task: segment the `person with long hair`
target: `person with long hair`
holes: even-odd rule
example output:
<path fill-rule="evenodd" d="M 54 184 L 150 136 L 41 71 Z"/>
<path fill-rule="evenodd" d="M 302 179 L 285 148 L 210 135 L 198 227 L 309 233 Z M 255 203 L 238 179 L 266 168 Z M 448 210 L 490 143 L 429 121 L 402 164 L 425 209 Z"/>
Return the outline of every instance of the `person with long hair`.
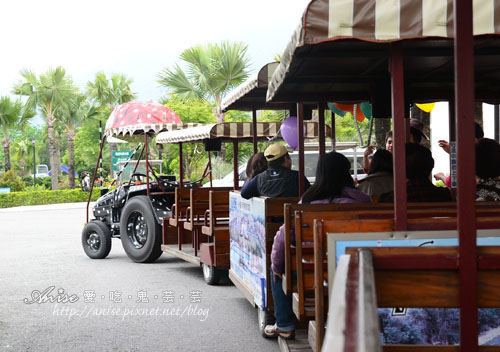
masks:
<path fill-rule="evenodd" d="M 350 173 L 350 161 L 343 155 L 336 152 L 330 152 L 320 157 L 317 165 L 315 182 L 302 196 L 301 203 L 327 204 L 332 203 L 367 203 L 371 201 L 370 197 L 356 189 Z M 282 287 L 282 275 L 284 271 L 284 240 L 285 234 L 284 225 L 282 225 L 276 234 L 274 239 L 271 256 L 271 284 L 275 310 L 276 324 L 266 326 L 264 332 L 267 337 L 271 338 L 280 336 L 285 339 L 292 339 L 295 335 L 295 320 L 292 308 L 292 298 L 284 293 Z"/>
<path fill-rule="evenodd" d="M 376 197 L 393 190 L 393 160 L 392 153 L 387 150 L 380 149 L 375 152 L 369 169 L 368 176 L 359 182 L 358 189 L 367 195 Z"/>
<path fill-rule="evenodd" d="M 267 160 L 264 154 L 265 153 L 260 152 L 251 156 L 247 163 L 246 173 L 247 177 L 247 181 L 264 171 L 267 170 L 268 166 Z"/>

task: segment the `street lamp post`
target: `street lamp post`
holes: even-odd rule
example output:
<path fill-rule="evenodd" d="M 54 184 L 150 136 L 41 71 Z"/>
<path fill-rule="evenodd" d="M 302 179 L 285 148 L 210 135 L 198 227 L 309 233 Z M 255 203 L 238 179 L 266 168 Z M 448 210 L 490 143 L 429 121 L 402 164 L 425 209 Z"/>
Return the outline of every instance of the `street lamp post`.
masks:
<path fill-rule="evenodd" d="M 36 185 L 36 162 L 35 145 L 35 138 L 32 139 L 33 151 L 33 187 L 37 186 Z"/>

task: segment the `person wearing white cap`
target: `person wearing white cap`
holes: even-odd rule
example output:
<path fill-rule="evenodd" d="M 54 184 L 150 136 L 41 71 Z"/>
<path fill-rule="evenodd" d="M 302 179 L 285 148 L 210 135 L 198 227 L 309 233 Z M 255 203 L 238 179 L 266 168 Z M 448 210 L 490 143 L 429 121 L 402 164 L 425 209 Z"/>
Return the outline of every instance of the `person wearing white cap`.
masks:
<path fill-rule="evenodd" d="M 268 169 L 254 177 L 244 185 L 241 191 L 241 196 L 246 199 L 259 196 L 276 197 L 299 197 L 299 175 L 297 171 L 291 170 L 292 162 L 287 150 L 283 145 L 276 144 L 272 144 L 264 151 L 264 155 L 268 163 Z M 308 180 L 304 177 L 305 190 L 311 185 Z"/>

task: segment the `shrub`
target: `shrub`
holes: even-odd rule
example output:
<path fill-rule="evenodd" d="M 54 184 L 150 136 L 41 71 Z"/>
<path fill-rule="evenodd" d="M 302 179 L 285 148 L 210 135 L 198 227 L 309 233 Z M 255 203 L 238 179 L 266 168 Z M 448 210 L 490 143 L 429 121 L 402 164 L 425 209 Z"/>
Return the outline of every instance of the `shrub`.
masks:
<path fill-rule="evenodd" d="M 80 189 L 75 189 L 71 190 L 41 191 L 17 192 L 4 194 L 0 194 L 0 208 L 5 208 L 9 207 L 33 205 L 52 204 L 61 203 L 86 202 L 88 198 L 89 192 L 85 192 Z M 99 198 L 99 191 L 93 193 L 92 200 Z"/>
<path fill-rule="evenodd" d="M 0 187 L 9 187 L 11 190 L 11 192 L 18 192 L 23 190 L 25 186 L 24 182 L 22 180 L 13 170 L 8 170 L 10 171 L 5 172 L 0 179 Z"/>

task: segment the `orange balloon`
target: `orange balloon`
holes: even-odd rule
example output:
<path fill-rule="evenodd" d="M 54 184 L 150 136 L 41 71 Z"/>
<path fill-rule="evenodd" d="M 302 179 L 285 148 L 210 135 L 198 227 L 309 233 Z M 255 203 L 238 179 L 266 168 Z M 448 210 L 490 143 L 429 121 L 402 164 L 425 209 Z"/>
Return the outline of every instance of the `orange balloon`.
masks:
<path fill-rule="evenodd" d="M 354 104 L 348 104 L 334 103 L 335 106 L 340 110 L 348 112 L 350 112 L 352 115 L 354 111 Z M 359 104 L 357 104 L 356 111 L 356 117 L 358 121 L 362 122 L 366 118 L 361 109 Z"/>
<path fill-rule="evenodd" d="M 362 111 L 360 106 L 361 105 L 357 104 L 356 111 L 356 117 L 359 122 L 360 122 L 364 121 L 366 117 Z"/>
<path fill-rule="evenodd" d="M 353 113 L 353 109 L 354 105 L 352 104 L 347 104 L 335 103 L 335 106 L 339 109 L 343 111 L 349 112 Z"/>

